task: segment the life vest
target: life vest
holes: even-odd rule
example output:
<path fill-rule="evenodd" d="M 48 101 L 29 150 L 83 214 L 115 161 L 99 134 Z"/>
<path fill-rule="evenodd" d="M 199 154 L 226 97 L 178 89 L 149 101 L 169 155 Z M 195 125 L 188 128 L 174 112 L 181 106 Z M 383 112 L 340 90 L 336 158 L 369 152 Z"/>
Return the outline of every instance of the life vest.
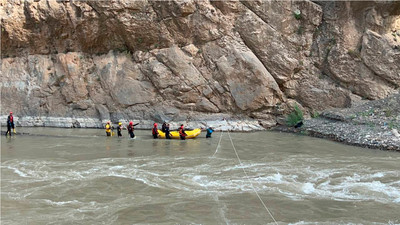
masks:
<path fill-rule="evenodd" d="M 128 125 L 127 128 L 128 132 L 133 132 L 134 130 L 134 126 L 132 125 Z"/>
<path fill-rule="evenodd" d="M 179 135 L 182 136 L 186 136 L 186 132 L 185 134 L 184 130 L 182 126 L 179 130 Z"/>
<path fill-rule="evenodd" d="M 13 123 L 13 116 L 11 115 L 9 119 L 10 123 Z"/>
<path fill-rule="evenodd" d="M 106 132 L 109 133 L 111 132 L 111 125 L 110 124 L 106 124 L 105 129 L 106 127 Z"/>
<path fill-rule="evenodd" d="M 158 134 L 158 129 L 154 127 L 152 130 L 152 134 L 154 135 Z"/>

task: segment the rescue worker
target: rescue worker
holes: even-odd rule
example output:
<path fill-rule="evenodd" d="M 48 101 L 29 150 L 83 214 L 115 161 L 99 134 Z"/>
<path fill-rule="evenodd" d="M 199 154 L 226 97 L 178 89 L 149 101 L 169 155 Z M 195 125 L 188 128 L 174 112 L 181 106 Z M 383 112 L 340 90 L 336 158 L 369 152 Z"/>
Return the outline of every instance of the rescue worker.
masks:
<path fill-rule="evenodd" d="M 184 126 L 182 123 L 179 129 L 179 133 L 180 137 L 181 140 L 185 140 L 185 138 L 187 135 L 184 130 Z"/>
<path fill-rule="evenodd" d="M 152 130 L 152 134 L 154 139 L 157 139 L 158 137 L 159 131 L 158 133 L 157 123 L 154 123 L 154 126 Z"/>
<path fill-rule="evenodd" d="M 117 133 L 118 137 L 122 137 L 122 133 L 123 127 L 121 122 L 119 122 L 118 125 L 117 129 Z"/>
<path fill-rule="evenodd" d="M 206 138 L 211 138 L 211 134 L 215 131 L 211 128 L 213 127 L 211 127 L 207 128 L 206 132 L 207 130 Z"/>
<path fill-rule="evenodd" d="M 128 132 L 130 136 L 132 139 L 135 138 L 134 130 L 134 126 L 138 125 L 139 123 L 134 124 L 132 123 L 134 122 L 130 121 L 128 126 L 127 127 Z"/>
<path fill-rule="evenodd" d="M 112 134 L 112 130 L 115 129 L 111 126 L 111 122 L 109 121 L 108 121 L 105 127 L 106 133 L 107 136 L 111 136 Z"/>
<path fill-rule="evenodd" d="M 8 133 L 11 137 L 12 136 L 11 129 L 12 127 L 14 134 L 16 134 L 15 127 L 14 128 L 14 123 L 13 112 L 10 112 L 10 113 L 7 119 L 7 131 L 5 135 L 7 136 Z"/>
<path fill-rule="evenodd" d="M 168 124 L 166 124 L 165 129 L 165 135 L 166 139 L 171 139 L 170 130 L 170 125 Z"/>

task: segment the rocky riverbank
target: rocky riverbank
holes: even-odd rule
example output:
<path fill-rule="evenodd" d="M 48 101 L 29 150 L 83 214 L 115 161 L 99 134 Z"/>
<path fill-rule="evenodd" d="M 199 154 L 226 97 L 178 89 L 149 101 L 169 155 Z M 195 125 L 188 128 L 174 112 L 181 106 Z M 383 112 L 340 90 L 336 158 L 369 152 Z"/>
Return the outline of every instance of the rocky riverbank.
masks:
<path fill-rule="evenodd" d="M 302 128 L 290 128 L 281 126 L 275 128 L 273 130 L 299 133 L 312 136 L 330 139 L 352 145 L 385 150 L 393 150 L 400 151 L 400 136 L 397 130 L 400 130 L 400 95 L 397 94 L 390 97 L 380 100 L 365 102 L 357 106 L 351 108 L 326 110 L 319 115 L 315 115 L 315 118 L 306 119 Z"/>
<path fill-rule="evenodd" d="M 244 132 L 266 130 L 257 120 L 245 118 L 233 118 L 228 115 L 222 114 L 216 114 L 202 117 L 197 117 L 196 120 L 187 120 L 167 121 L 170 125 L 172 129 L 178 128 L 180 124 L 184 124 L 188 128 L 198 128 L 205 129 L 212 126 L 215 130 L 224 131 L 230 130 L 231 131 L 239 131 Z M 102 120 L 95 118 L 48 117 L 28 117 L 30 116 L 21 117 L 15 116 L 15 123 L 17 127 L 50 127 L 73 128 L 103 128 L 108 120 Z M 137 119 L 133 122 L 140 124 L 135 128 L 140 129 L 151 129 L 154 122 L 162 123 L 162 120 L 155 120 Z M 111 120 L 115 127 L 118 122 L 122 122 L 124 126 L 128 124 L 128 120 L 123 119 L 119 120 Z M 0 116 L 1 124 L 4 128 L 6 126 L 7 116 Z"/>

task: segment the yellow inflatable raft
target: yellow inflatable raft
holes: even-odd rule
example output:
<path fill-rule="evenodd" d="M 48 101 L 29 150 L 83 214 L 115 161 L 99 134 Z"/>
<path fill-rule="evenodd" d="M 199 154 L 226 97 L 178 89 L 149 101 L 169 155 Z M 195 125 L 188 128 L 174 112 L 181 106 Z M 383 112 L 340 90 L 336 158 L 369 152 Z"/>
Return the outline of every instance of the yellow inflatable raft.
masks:
<path fill-rule="evenodd" d="M 201 129 L 197 128 L 198 129 L 189 130 L 185 130 L 186 135 L 187 133 L 186 139 L 192 139 L 196 137 L 201 133 Z M 172 139 L 180 139 L 179 132 L 177 131 L 170 131 L 170 135 Z M 159 138 L 166 138 L 165 135 L 165 133 L 160 130 L 158 130 L 159 134 Z"/>

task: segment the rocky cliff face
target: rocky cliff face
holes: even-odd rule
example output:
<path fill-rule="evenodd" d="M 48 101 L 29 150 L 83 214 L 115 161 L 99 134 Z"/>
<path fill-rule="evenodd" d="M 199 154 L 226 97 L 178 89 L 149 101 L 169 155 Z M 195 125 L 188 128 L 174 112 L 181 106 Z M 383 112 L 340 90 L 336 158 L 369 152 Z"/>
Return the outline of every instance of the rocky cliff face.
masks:
<path fill-rule="evenodd" d="M 400 2 L 330 2 L 292 1 L 206 1 L 202 0 L 146 1 L 47 1 L 41 0 L 13 1 L 1 0 L 1 49 L 2 63 L 1 96 L 1 114 L 6 115 L 10 109 L 19 117 L 54 118 L 90 118 L 91 123 L 83 126 L 98 126 L 105 120 L 191 121 L 195 119 L 205 121 L 229 117 L 254 119 L 266 127 L 275 125 L 297 104 L 309 112 L 335 107 L 349 107 L 360 99 L 380 99 L 398 91 L 400 83 Z"/>

